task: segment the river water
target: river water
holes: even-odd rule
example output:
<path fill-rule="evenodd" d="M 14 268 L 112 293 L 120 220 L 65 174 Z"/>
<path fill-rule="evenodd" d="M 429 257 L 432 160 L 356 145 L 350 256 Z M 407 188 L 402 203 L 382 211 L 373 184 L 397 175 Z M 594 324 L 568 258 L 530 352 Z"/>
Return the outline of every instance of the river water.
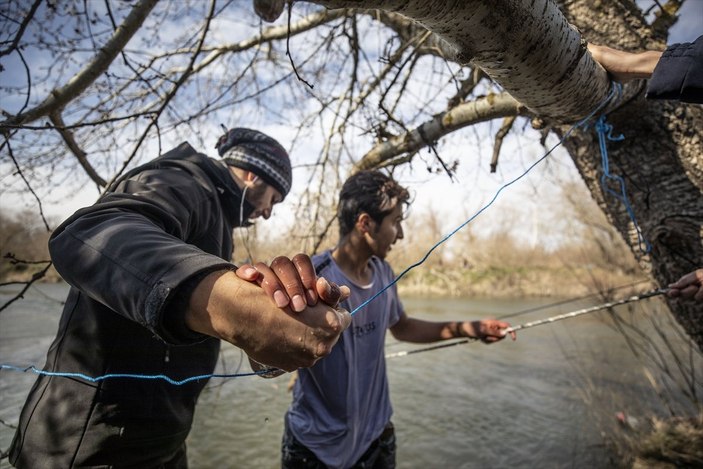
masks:
<path fill-rule="evenodd" d="M 661 299 L 654 298 L 615 308 L 618 320 L 608 313 L 596 313 L 520 331 L 517 342 L 506 340 L 490 346 L 474 342 L 387 360 L 398 445 L 398 468 L 598 468 L 617 467 L 618 449 L 653 417 L 694 414 L 695 408 L 685 392 L 703 394 L 701 381 L 685 387 L 682 377 L 695 370 L 699 381 L 703 363 L 662 307 Z M 291 374 L 271 380 L 249 377 L 212 380 L 200 398 L 196 420 L 188 442 L 191 468 L 278 468 L 283 415 L 291 399 L 287 389 Z M 24 298 L 0 313 L 0 363 L 41 366 L 55 330 L 67 288 L 65 284 L 33 286 Z M 427 299 L 403 299 L 408 314 L 430 320 L 455 320 L 505 316 L 528 309 L 556 303 L 555 299 L 503 300 Z M 0 451 L 8 449 L 22 404 L 34 380 L 33 374 L 3 370 L 0 374 Z M 599 304 L 599 300 L 583 300 L 508 318 L 514 325 Z M 238 348 L 224 346 L 218 372 L 231 373 L 250 370 Z M 388 337 L 387 353 L 416 349 L 418 345 L 399 343 Z M 0 305 L 17 292 L 6 286 L 0 290 Z M 623 412 L 632 426 L 621 425 L 615 413 Z M 5 458 L 0 468 L 9 467 Z"/>

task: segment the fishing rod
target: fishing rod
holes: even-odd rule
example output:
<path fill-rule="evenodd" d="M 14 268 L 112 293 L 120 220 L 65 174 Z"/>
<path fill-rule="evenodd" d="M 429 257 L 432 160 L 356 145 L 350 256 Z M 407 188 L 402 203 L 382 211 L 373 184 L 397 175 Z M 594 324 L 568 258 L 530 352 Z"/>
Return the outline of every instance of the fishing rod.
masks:
<path fill-rule="evenodd" d="M 591 293 L 581 296 L 562 300 L 555 302 L 526 309 L 496 317 L 496 319 L 502 320 L 542 310 L 583 300 L 596 296 L 600 296 L 609 295 L 619 290 L 630 288 L 643 283 L 649 283 L 651 280 L 644 279 L 622 285 Z"/>
<path fill-rule="evenodd" d="M 655 289 L 620 300 L 609 302 L 563 314 L 514 326 L 507 328 L 502 331 L 503 335 L 525 329 L 541 325 L 575 317 L 591 313 L 629 303 L 642 300 L 664 294 L 669 291 L 667 289 Z M 408 351 L 397 352 L 385 355 L 385 358 L 394 358 L 438 349 L 445 348 L 472 342 L 478 341 L 478 338 L 466 338 L 452 342 Z"/>

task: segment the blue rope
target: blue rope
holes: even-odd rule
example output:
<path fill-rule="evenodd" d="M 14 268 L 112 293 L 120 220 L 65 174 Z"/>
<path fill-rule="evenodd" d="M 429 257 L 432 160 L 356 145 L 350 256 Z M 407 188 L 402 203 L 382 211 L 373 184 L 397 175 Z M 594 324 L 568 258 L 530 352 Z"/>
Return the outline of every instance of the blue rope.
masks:
<path fill-rule="evenodd" d="M 182 380 L 176 380 L 166 375 L 161 374 L 157 375 L 146 375 L 131 373 L 112 373 L 94 377 L 89 376 L 83 373 L 67 372 L 52 372 L 38 369 L 33 365 L 22 367 L 4 364 L 0 364 L 0 370 L 4 369 L 22 372 L 31 372 L 41 376 L 72 378 L 77 378 L 94 383 L 110 379 L 125 379 L 164 380 L 170 384 L 179 386 L 190 382 L 213 378 L 229 378 L 260 375 L 268 372 L 268 370 L 264 370 L 256 372 L 231 374 L 206 374 L 189 377 Z"/>
<path fill-rule="evenodd" d="M 601 115 L 595 125 L 599 141 L 603 172 L 600 181 L 604 191 L 612 195 L 623 204 L 628 215 L 633 224 L 637 234 L 639 250 L 646 254 L 650 252 L 652 248 L 650 244 L 645 238 L 638 223 L 626 192 L 624 179 L 620 176 L 610 173 L 609 162 L 607 147 L 607 141 L 621 141 L 625 139 L 624 135 L 612 136 L 613 127 L 606 122 L 606 115 Z M 616 191 L 610 188 L 609 181 L 615 181 L 618 190 Z"/>
<path fill-rule="evenodd" d="M 529 167 L 522 174 L 499 188 L 490 202 L 480 209 L 472 216 L 439 241 L 425 254 L 423 258 L 405 269 L 389 284 L 351 311 L 352 316 L 376 298 L 394 285 L 411 270 L 424 263 L 433 251 L 486 210 L 495 202 L 502 191 L 524 177 L 536 166 L 544 160 L 558 147 L 565 141 L 576 128 L 585 127 L 588 121 L 605 107 L 620 89 L 619 84 L 613 83 L 613 87 L 607 97 L 590 113 L 584 118 L 572 126 L 556 144 L 544 155 Z M 173 385 L 181 385 L 194 381 L 213 378 L 232 378 L 267 374 L 272 370 L 266 369 L 257 372 L 230 374 L 205 374 L 191 377 L 181 380 L 175 380 L 163 374 L 155 375 L 146 375 L 127 373 L 122 374 L 116 373 L 93 377 L 82 373 L 52 372 L 38 369 L 32 365 L 24 368 L 12 365 L 0 364 L 0 370 L 4 369 L 23 372 L 32 372 L 39 375 L 56 377 L 79 378 L 94 383 L 109 379 L 161 379 Z"/>

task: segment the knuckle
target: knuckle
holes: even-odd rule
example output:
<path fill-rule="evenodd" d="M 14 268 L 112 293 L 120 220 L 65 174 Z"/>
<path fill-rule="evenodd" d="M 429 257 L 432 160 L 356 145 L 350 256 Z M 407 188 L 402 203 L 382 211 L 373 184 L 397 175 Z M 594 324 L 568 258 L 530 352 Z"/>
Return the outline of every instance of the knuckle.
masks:
<path fill-rule="evenodd" d="M 271 268 L 275 270 L 284 268 L 291 263 L 290 259 L 284 256 L 276 256 L 271 263 Z"/>
<path fill-rule="evenodd" d="M 341 333 L 343 329 L 342 324 L 338 317 L 336 317 L 330 322 L 330 326 L 329 328 L 330 330 L 335 336 L 340 334 Z"/>
<path fill-rule="evenodd" d="M 295 255 L 292 259 L 293 263 L 297 265 L 305 266 L 307 264 L 311 264 L 311 260 L 309 256 L 305 254 L 301 253 Z"/>
<path fill-rule="evenodd" d="M 321 342 L 317 345 L 316 350 L 316 356 L 319 358 L 324 357 L 330 354 L 332 349 L 332 344 L 330 344 L 325 342 Z"/>

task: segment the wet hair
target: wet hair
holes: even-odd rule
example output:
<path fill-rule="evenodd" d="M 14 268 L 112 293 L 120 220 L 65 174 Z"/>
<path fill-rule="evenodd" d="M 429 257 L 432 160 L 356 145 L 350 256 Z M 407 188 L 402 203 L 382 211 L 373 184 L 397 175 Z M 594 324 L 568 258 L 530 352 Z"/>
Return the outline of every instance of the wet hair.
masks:
<path fill-rule="evenodd" d="M 344 237 L 352 231 L 358 218 L 362 213 L 366 213 L 379 224 L 398 204 L 408 205 L 410 197 L 409 192 L 389 176 L 379 171 L 360 171 L 347 179 L 341 190 L 338 204 L 337 215 L 339 225 L 340 237 Z"/>

